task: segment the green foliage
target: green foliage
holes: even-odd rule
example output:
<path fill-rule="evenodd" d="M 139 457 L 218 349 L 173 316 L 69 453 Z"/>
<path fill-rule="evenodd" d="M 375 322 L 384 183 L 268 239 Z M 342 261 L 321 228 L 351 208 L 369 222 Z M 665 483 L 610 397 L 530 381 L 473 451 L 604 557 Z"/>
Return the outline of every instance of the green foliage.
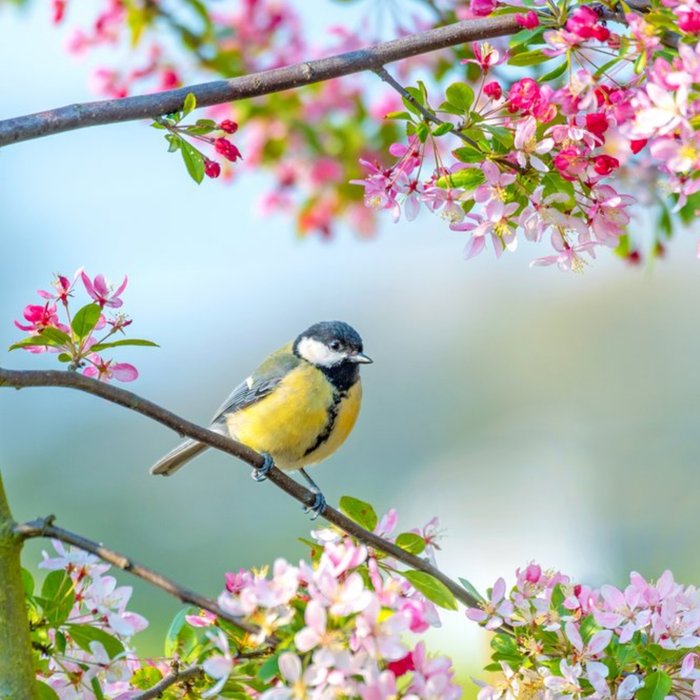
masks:
<path fill-rule="evenodd" d="M 439 606 L 449 610 L 457 610 L 457 602 L 452 592 L 440 581 L 433 576 L 423 571 L 409 570 L 401 573 L 416 589 L 432 602 Z"/>
<path fill-rule="evenodd" d="M 373 531 L 377 525 L 378 519 L 375 510 L 370 504 L 350 496 L 344 496 L 340 498 L 339 506 L 341 511 L 352 520 L 368 530 Z"/>
<path fill-rule="evenodd" d="M 73 318 L 71 325 L 73 332 L 78 339 L 82 339 L 88 337 L 99 321 L 102 311 L 101 307 L 98 304 L 90 303 L 78 310 Z"/>

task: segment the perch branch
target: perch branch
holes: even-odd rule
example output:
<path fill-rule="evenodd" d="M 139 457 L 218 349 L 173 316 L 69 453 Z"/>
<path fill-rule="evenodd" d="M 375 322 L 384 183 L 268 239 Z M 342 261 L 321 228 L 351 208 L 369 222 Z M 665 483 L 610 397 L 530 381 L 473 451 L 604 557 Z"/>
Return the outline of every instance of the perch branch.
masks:
<path fill-rule="evenodd" d="M 174 430 L 182 437 L 186 436 L 238 458 L 256 469 L 263 466 L 264 460 L 261 455 L 241 443 L 197 425 L 148 400 L 128 391 L 74 372 L 53 370 L 41 371 L 22 371 L 0 368 L 0 385 L 19 389 L 26 387 L 65 387 L 92 394 L 142 414 Z M 457 583 L 426 561 L 402 549 L 395 544 L 365 529 L 327 504 L 320 513 L 325 519 L 365 544 L 394 558 L 409 567 L 429 574 L 442 582 L 460 602 L 471 607 L 479 606 L 479 601 Z M 268 472 L 268 480 L 307 507 L 313 506 L 315 494 L 275 467 Z"/>

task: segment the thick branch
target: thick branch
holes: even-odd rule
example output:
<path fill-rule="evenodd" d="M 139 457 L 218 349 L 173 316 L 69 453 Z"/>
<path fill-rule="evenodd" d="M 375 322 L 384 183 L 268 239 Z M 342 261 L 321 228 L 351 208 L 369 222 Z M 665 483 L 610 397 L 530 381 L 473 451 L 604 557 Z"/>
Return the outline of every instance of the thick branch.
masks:
<path fill-rule="evenodd" d="M 369 70 L 375 70 L 388 63 L 471 41 L 487 39 L 517 33 L 521 28 L 511 14 L 497 17 L 457 22 L 446 26 L 375 45 L 364 49 L 239 77 L 200 84 L 154 94 L 77 104 L 33 114 L 0 121 L 0 147 L 23 141 L 86 127 L 155 117 L 180 110 L 188 93 L 194 93 L 198 106 L 204 107 L 274 93 Z"/>
<path fill-rule="evenodd" d="M 14 524 L 0 476 L 0 699 L 23 698 L 31 700 L 37 697 L 29 624 L 27 614 L 20 562 L 21 540 L 14 532 Z"/>
<path fill-rule="evenodd" d="M 182 436 L 191 438 L 241 459 L 253 468 L 263 467 L 264 460 L 262 456 L 244 445 L 229 438 L 201 427 L 129 391 L 95 380 L 74 372 L 64 371 L 19 371 L 0 368 L 0 386 L 16 387 L 58 386 L 75 389 L 92 394 L 140 413 L 172 429 Z M 423 571 L 437 578 L 449 588 L 458 600 L 468 606 L 478 606 L 479 602 L 461 586 L 424 560 L 407 552 L 396 545 L 363 528 L 327 504 L 320 513 L 324 518 L 363 543 L 396 559 L 410 568 Z M 268 480 L 306 506 L 314 505 L 315 494 L 275 467 L 268 474 Z"/>
<path fill-rule="evenodd" d="M 185 602 L 206 610 L 228 621 L 239 628 L 251 634 L 259 634 L 258 628 L 225 611 L 214 601 L 184 587 L 149 568 L 141 565 L 124 555 L 86 538 L 53 525 L 53 517 L 15 525 L 14 532 L 24 539 L 40 537 L 47 537 L 65 542 L 97 556 L 103 560 L 122 570 L 127 571 Z"/>
<path fill-rule="evenodd" d="M 131 700 L 151 700 L 155 698 L 161 698 L 163 692 L 173 685 L 186 681 L 203 673 L 201 666 L 195 665 L 180 670 L 178 667 L 174 667 L 172 672 L 164 677 L 160 682 L 139 694 L 131 696 Z"/>

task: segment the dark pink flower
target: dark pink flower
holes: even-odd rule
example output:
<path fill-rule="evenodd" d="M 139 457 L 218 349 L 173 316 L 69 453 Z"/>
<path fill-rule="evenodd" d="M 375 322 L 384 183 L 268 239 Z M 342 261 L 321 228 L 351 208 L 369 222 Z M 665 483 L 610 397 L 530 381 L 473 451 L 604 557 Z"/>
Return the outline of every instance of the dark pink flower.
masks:
<path fill-rule="evenodd" d="M 678 26 L 683 32 L 694 34 L 700 32 L 700 11 L 694 9 L 689 11 L 679 11 Z"/>
<path fill-rule="evenodd" d="M 515 112 L 519 110 L 524 111 L 530 110 L 540 96 L 540 88 L 537 82 L 531 78 L 523 78 L 512 85 L 508 94 L 508 111 Z"/>
<path fill-rule="evenodd" d="M 532 29 L 536 28 L 540 24 L 538 16 L 535 12 L 531 10 L 524 14 L 516 14 L 515 17 L 516 22 L 522 27 L 526 29 Z"/>
<path fill-rule="evenodd" d="M 570 145 L 562 149 L 553 159 L 553 163 L 556 168 L 563 177 L 568 180 L 574 180 L 585 171 L 588 164 L 588 159 L 584 156 L 581 147 L 574 145 Z"/>
<path fill-rule="evenodd" d="M 494 10 L 498 4 L 497 0 L 470 0 L 469 8 L 473 16 L 480 17 L 484 17 L 490 15 Z"/>
<path fill-rule="evenodd" d="M 413 658 L 412 652 L 398 660 L 389 662 L 387 665 L 387 669 L 393 673 L 396 678 L 400 677 L 411 671 L 415 670 L 415 664 Z"/>
<path fill-rule="evenodd" d="M 44 306 L 38 305 L 27 305 L 23 312 L 23 317 L 29 322 L 27 326 L 17 321 L 13 322 L 17 328 L 24 331 L 36 333 L 48 327 L 58 327 L 58 317 L 56 313 L 57 309 L 56 305 L 47 302 Z"/>
<path fill-rule="evenodd" d="M 55 290 L 53 293 L 45 290 L 38 290 L 38 294 L 45 299 L 50 300 L 56 300 L 66 305 L 74 283 L 77 278 L 77 274 L 72 283 L 67 277 L 58 274 L 52 284 Z"/>
<path fill-rule="evenodd" d="M 221 173 L 221 167 L 219 163 L 215 161 L 209 159 L 205 159 L 204 163 L 205 171 L 206 176 L 210 178 L 218 178 Z"/>
<path fill-rule="evenodd" d="M 610 174 L 620 166 L 618 159 L 606 154 L 602 154 L 593 157 L 592 160 L 594 169 L 597 174 L 605 176 Z"/>
<path fill-rule="evenodd" d="M 86 290 L 92 299 L 96 301 L 102 308 L 106 307 L 117 308 L 123 306 L 123 301 L 119 298 L 127 285 L 128 279 L 126 275 L 121 285 L 113 292 L 102 274 L 98 275 L 91 281 L 85 272 L 81 272 L 81 277 Z"/>
<path fill-rule="evenodd" d="M 221 138 L 215 139 L 214 144 L 216 152 L 223 156 L 229 161 L 234 162 L 242 158 L 242 156 L 238 148 L 232 143 L 225 138 Z"/>
<path fill-rule="evenodd" d="M 500 85 L 497 81 L 493 81 L 488 83 L 484 86 L 483 91 L 489 98 L 496 100 L 500 99 L 502 95 L 502 89 Z"/>

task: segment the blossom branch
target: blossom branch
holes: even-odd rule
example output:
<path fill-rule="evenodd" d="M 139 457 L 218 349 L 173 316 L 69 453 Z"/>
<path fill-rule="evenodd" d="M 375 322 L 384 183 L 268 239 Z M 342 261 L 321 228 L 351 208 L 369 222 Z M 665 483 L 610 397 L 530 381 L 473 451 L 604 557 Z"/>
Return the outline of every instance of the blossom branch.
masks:
<path fill-rule="evenodd" d="M 194 94 L 198 106 L 203 107 L 265 95 L 374 69 L 402 59 L 431 52 L 470 41 L 480 40 L 513 34 L 521 29 L 512 14 L 484 19 L 467 20 L 371 46 L 363 49 L 229 79 L 199 84 L 153 94 L 75 104 L 42 112 L 0 121 L 0 147 L 11 144 L 80 128 L 156 117 L 181 110 L 188 93 Z"/>
<path fill-rule="evenodd" d="M 53 525 L 54 515 L 49 517 L 15 525 L 14 532 L 23 539 L 46 537 L 59 540 L 93 554 L 114 566 L 138 577 L 176 597 L 184 603 L 191 604 L 210 612 L 251 634 L 259 634 L 260 630 L 254 626 L 226 612 L 214 601 L 186 588 L 149 568 L 138 564 L 130 558 L 82 536 Z"/>
<path fill-rule="evenodd" d="M 180 670 L 179 665 L 176 661 L 173 665 L 173 671 L 164 677 L 155 685 L 141 693 L 131 696 L 131 700 L 149 700 L 162 697 L 163 692 L 173 685 L 187 681 L 196 677 L 203 673 L 202 667 L 198 665 L 194 665 Z"/>
<path fill-rule="evenodd" d="M 405 99 L 409 102 L 419 111 L 426 121 L 431 122 L 437 125 L 441 125 L 446 122 L 441 119 L 428 109 L 427 109 L 412 95 L 382 66 L 372 69 L 380 78 L 394 89 Z M 479 149 L 478 144 L 460 131 L 458 126 L 452 132 L 464 142 L 475 148 Z"/>
<path fill-rule="evenodd" d="M 22 371 L 0 368 L 0 385 L 19 389 L 25 387 L 65 387 L 89 393 L 137 412 L 176 431 L 182 437 L 188 437 L 238 458 L 256 470 L 264 465 L 264 457 L 241 443 L 197 425 L 148 400 L 128 391 L 74 372 L 53 370 L 43 371 Z M 395 544 L 365 529 L 332 507 L 325 505 L 320 514 L 325 519 L 361 542 L 394 558 L 409 567 L 429 574 L 439 580 L 466 606 L 479 607 L 479 601 L 461 586 L 425 560 L 406 551 Z M 268 480 L 307 507 L 314 505 L 315 494 L 275 467 L 268 472 Z M 35 528 L 33 536 L 41 536 L 36 530 L 48 527 L 40 521 L 26 526 Z M 55 527 L 55 531 L 70 534 Z M 87 544 L 100 547 L 86 540 Z"/>

